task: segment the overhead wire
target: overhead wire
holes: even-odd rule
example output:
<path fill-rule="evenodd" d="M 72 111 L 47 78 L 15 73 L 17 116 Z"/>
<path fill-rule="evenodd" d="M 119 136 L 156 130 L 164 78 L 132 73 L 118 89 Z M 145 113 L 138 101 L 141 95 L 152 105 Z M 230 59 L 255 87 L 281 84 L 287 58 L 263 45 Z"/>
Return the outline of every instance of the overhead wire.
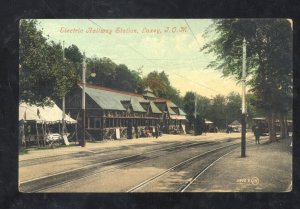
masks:
<path fill-rule="evenodd" d="M 208 85 L 201 84 L 185 77 L 176 73 L 172 72 L 168 72 L 170 73 L 187 80 L 199 86 L 203 87 L 212 91 L 216 93 L 221 93 L 217 91 L 207 86 Z M 134 48 L 127 44 L 124 44 L 127 46 L 135 52 L 141 56 L 146 60 L 151 63 L 157 66 L 158 67 L 162 68 L 162 67 L 156 64 L 149 58 L 145 56 L 140 52 Z M 105 29 L 104 28 L 100 26 L 95 22 L 89 19 L 88 20 L 101 29 Z M 119 39 L 115 37 L 119 42 L 123 44 L 123 42 Z M 199 47 L 200 45 L 196 38 L 195 38 L 198 44 Z M 193 33 L 194 36 L 194 34 L 191 29 L 190 29 L 192 33 Z M 190 28 L 189 25 L 187 26 Z"/>
<path fill-rule="evenodd" d="M 201 47 L 199 42 L 193 31 L 188 23 L 186 19 L 184 19 L 185 22 L 193 36 L 195 40 L 198 45 L 199 49 L 199 51 Z"/>
<path fill-rule="evenodd" d="M 137 50 L 133 47 L 128 44 L 125 43 L 117 37 L 113 36 L 118 42 L 126 46 L 139 55 L 145 60 L 154 65 L 155 67 L 163 69 L 164 67 L 169 66 L 173 66 L 177 67 L 182 65 L 191 64 L 193 63 L 194 64 L 197 59 L 201 57 L 198 55 L 186 61 L 192 61 L 192 63 L 186 63 L 166 64 L 160 64 L 160 65 L 154 62 L 155 61 L 160 61 L 167 60 L 165 61 L 171 60 L 175 60 L 177 59 L 153 58 L 149 58 Z M 168 71 L 168 73 L 172 74 L 178 77 L 180 77 L 186 80 L 191 82 L 196 85 L 203 87 L 212 91 L 216 93 L 221 93 L 211 88 L 205 84 L 202 84 L 193 80 L 189 79 L 186 77 L 171 71 Z M 200 45 L 196 37 L 186 20 L 185 21 L 186 23 L 194 37 L 200 49 Z M 87 20 L 98 27 L 98 28 L 103 29 L 105 29 L 102 27 L 94 21 L 90 19 Z M 47 36 L 60 42 L 62 40 L 59 40 L 48 34 Z M 67 42 L 66 40 L 65 43 Z M 73 43 L 68 43 L 71 44 Z"/>
<path fill-rule="evenodd" d="M 134 48 L 131 46 L 125 43 L 119 39 L 117 37 L 113 36 L 114 37 L 121 43 L 125 45 L 138 54 L 148 60 L 148 58 L 146 57 Z M 89 21 L 93 23 L 93 24 L 97 26 L 101 29 L 105 29 L 104 28 L 100 26 L 92 20 L 90 19 L 88 19 Z"/>

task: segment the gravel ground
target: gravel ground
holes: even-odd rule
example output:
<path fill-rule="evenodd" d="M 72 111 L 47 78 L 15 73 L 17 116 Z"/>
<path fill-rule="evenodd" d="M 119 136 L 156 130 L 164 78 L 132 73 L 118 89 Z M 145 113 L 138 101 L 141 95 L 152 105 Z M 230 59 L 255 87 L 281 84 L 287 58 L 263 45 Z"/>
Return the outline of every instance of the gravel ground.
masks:
<path fill-rule="evenodd" d="M 238 149 L 234 152 L 226 156 L 209 169 L 190 187 L 188 191 L 199 192 L 290 192 L 292 189 L 292 148 L 290 145 L 292 139 L 286 139 L 279 142 L 255 144 L 249 145 L 247 147 L 245 159 L 240 157 L 240 149 Z"/>

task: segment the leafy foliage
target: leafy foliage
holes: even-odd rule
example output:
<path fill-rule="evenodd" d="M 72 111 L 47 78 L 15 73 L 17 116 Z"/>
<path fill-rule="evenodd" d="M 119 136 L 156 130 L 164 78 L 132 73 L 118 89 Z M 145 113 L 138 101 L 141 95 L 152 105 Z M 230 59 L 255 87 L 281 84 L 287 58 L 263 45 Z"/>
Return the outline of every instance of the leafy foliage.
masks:
<path fill-rule="evenodd" d="M 225 113 L 226 107 L 226 99 L 224 96 L 220 95 L 216 95 L 211 101 L 211 104 L 209 112 L 209 119 L 213 121 L 216 126 L 224 128 L 224 127 L 226 123 L 226 111 Z"/>
<path fill-rule="evenodd" d="M 193 92 L 186 92 L 185 96 L 183 98 L 183 109 L 187 115 L 187 119 L 190 126 L 191 127 L 193 123 L 194 125 L 195 119 L 195 114 L 194 116 L 195 108 L 195 93 Z M 187 128 L 189 128 L 188 126 Z"/>
<path fill-rule="evenodd" d="M 87 82 L 88 82 L 99 85 L 109 87 L 111 87 L 112 83 L 112 82 L 115 78 L 116 74 L 116 67 L 117 65 L 110 59 L 105 57 L 103 58 L 87 58 Z M 89 75 L 93 72 L 97 74 L 94 78 Z"/>
<path fill-rule="evenodd" d="M 159 97 L 165 97 L 167 92 L 167 88 L 170 84 L 168 78 L 164 72 L 159 73 L 156 71 L 152 71 L 154 72 L 150 72 L 144 80 L 145 85 L 150 87 L 153 90 L 154 94 L 158 96 Z"/>
<path fill-rule="evenodd" d="M 292 107 L 292 32 L 291 23 L 286 19 L 226 19 L 224 20 L 215 20 L 214 25 L 217 34 L 216 38 L 204 46 L 202 50 L 208 53 L 213 53 L 217 56 L 216 60 L 210 63 L 209 67 L 222 71 L 224 76 L 234 76 L 237 80 L 241 80 L 242 42 L 244 38 L 247 40 L 247 72 L 249 75 L 248 85 L 252 88 L 250 90 L 253 94 L 252 102 L 259 109 L 263 109 L 268 119 L 270 140 L 275 140 L 276 137 L 274 125 L 275 117 L 279 118 L 281 124 L 285 124 L 284 120 L 289 113 Z M 282 125 L 281 136 L 285 138 L 287 132 Z"/>
<path fill-rule="evenodd" d="M 78 47 L 75 45 L 68 46 L 70 47 L 64 49 L 65 57 L 66 59 L 70 61 L 73 66 L 76 70 L 76 73 L 81 80 L 82 69 L 83 55 L 80 51 Z"/>
<path fill-rule="evenodd" d="M 46 38 L 42 37 L 42 32 L 36 28 L 37 22 L 36 20 L 20 20 L 20 65 L 19 74 L 20 80 L 19 84 L 20 88 L 20 101 L 26 101 L 26 102 L 42 106 L 51 104 L 51 100 L 55 100 L 62 97 L 75 82 L 76 78 L 75 70 L 69 61 L 63 59 L 63 53 L 61 45 L 53 42 L 48 43 Z"/>
<path fill-rule="evenodd" d="M 242 42 L 244 38 L 247 40 L 247 73 L 250 79 L 248 83 L 251 87 L 251 91 L 255 94 L 256 101 L 256 105 L 268 112 L 288 112 L 288 109 L 291 108 L 292 78 L 292 30 L 289 21 L 285 19 L 225 19 L 223 20 L 214 20 L 214 26 L 218 36 L 201 49 L 207 53 L 213 53 L 217 56 L 216 60 L 210 63 L 209 67 L 222 71 L 224 76 L 234 76 L 237 80 L 241 80 L 242 52 Z"/>
<path fill-rule="evenodd" d="M 96 73 L 96 75 L 94 78 L 90 77 L 86 80 L 89 82 L 103 86 L 126 91 L 133 92 L 142 93 L 144 88 L 140 75 L 137 71 L 131 70 L 125 65 L 123 64 L 118 65 L 108 58 L 104 57 L 105 58 L 97 58 L 87 59 L 87 70 L 89 75 L 92 71 Z"/>
<path fill-rule="evenodd" d="M 236 93 L 232 92 L 226 97 L 226 102 L 225 113 L 226 117 L 224 118 L 226 119 L 225 124 L 226 126 L 231 123 L 235 120 L 241 121 L 240 120 L 241 116 L 241 112 L 242 100 L 240 95 Z M 246 110 L 249 112 L 249 109 Z"/>
<path fill-rule="evenodd" d="M 144 85 L 145 86 L 149 86 L 153 91 L 156 96 L 164 98 L 169 99 L 179 106 L 181 107 L 182 105 L 182 98 L 180 97 L 180 93 L 177 89 L 172 86 L 170 82 L 167 74 L 163 71 L 159 73 L 156 71 L 152 71 L 143 79 Z"/>
<path fill-rule="evenodd" d="M 187 92 L 183 98 L 183 109 L 187 114 L 188 124 L 187 128 L 192 129 L 195 121 L 195 98 L 197 98 L 196 115 L 197 113 L 197 122 L 206 119 L 212 121 L 217 126 L 221 129 L 225 129 L 227 126 L 229 124 L 236 120 L 240 121 L 241 117 L 241 101 L 242 99 L 240 95 L 234 92 L 230 92 L 228 96 L 218 95 L 210 99 L 204 96 L 198 95 L 193 92 Z M 247 110 L 249 118 L 261 116 L 261 111 L 255 107 L 253 103 L 254 95 L 250 94 L 247 96 L 248 100 L 246 101 L 247 105 Z"/>

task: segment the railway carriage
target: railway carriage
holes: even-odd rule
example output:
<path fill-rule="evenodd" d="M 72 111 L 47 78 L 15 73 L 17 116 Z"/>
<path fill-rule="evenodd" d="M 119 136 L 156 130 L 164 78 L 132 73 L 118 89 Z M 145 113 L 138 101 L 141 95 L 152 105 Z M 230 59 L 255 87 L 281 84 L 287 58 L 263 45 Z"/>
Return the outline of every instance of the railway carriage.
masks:
<path fill-rule="evenodd" d="M 263 117 L 258 117 L 256 118 L 252 118 L 252 122 L 260 127 L 261 133 L 263 135 L 268 135 L 269 133 L 269 128 L 267 119 Z M 280 132 L 280 124 L 279 120 L 275 120 L 275 130 L 277 133 Z M 287 120 L 288 128 L 288 132 L 292 132 L 293 130 L 292 126 L 293 126 L 292 122 L 291 120 Z"/>

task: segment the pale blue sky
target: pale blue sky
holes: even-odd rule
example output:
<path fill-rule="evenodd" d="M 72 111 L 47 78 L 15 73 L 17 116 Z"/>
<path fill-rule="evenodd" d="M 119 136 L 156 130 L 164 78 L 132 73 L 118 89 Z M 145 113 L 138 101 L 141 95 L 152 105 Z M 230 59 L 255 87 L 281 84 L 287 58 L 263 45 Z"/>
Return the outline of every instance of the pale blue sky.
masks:
<path fill-rule="evenodd" d="M 240 92 L 240 87 L 236 85 L 236 81 L 229 78 L 221 78 L 222 74 L 218 72 L 208 69 L 204 69 L 210 61 L 214 59 L 214 56 L 205 54 L 199 51 L 199 47 L 203 46 L 208 40 L 203 37 L 204 30 L 212 24 L 212 21 L 208 19 L 111 19 L 97 19 L 93 20 L 83 19 L 72 19 L 54 20 L 40 19 L 39 27 L 42 28 L 45 36 L 49 35 L 49 39 L 56 42 L 61 41 L 65 41 L 65 48 L 73 44 L 77 45 L 81 51 L 85 51 L 87 57 L 108 57 L 118 64 L 126 64 L 132 70 L 136 70 L 141 67 L 144 76 L 150 72 L 155 70 L 160 72 L 164 70 L 169 76 L 171 83 L 175 88 L 179 89 L 182 95 L 187 91 L 194 91 L 201 95 L 210 97 L 219 94 L 227 95 L 230 91 Z M 130 32 L 118 33 L 118 28 Z M 89 33 L 90 28 L 97 32 Z M 99 32 L 104 29 L 105 33 Z M 152 30 L 151 34 L 148 30 Z M 131 32 L 136 30 L 136 33 Z"/>

